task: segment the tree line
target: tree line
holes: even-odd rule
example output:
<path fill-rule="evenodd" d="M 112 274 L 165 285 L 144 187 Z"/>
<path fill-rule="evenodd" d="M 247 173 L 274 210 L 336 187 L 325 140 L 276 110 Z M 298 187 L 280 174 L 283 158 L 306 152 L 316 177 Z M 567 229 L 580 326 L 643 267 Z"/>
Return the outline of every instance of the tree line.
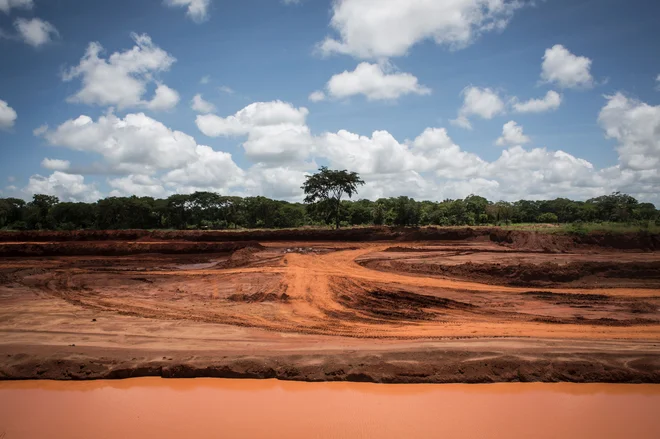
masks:
<path fill-rule="evenodd" d="M 136 229 L 184 229 L 287 228 L 333 224 L 339 226 L 376 225 L 410 226 L 425 225 L 449 226 L 524 223 L 622 222 L 627 223 L 660 222 L 660 213 L 652 203 L 640 203 L 633 197 L 619 192 L 583 201 L 575 201 L 564 198 L 538 201 L 529 200 L 492 202 L 481 196 L 471 195 L 463 199 L 439 201 L 417 201 L 406 196 L 379 199 L 375 201 L 364 199 L 353 201 L 309 198 L 310 203 L 292 203 L 260 196 L 252 197 L 225 196 L 210 192 L 196 192 L 192 194 L 177 194 L 163 199 L 148 197 L 109 197 L 92 203 L 72 202 L 61 202 L 55 196 L 36 194 L 30 202 L 15 198 L 0 199 L 0 228 L 17 230 Z"/>

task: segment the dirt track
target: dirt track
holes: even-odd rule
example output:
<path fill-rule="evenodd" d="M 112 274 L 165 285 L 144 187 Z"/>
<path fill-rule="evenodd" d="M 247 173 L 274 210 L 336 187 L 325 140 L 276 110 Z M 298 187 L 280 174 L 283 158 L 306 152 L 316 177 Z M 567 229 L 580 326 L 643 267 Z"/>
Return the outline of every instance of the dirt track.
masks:
<path fill-rule="evenodd" d="M 89 254 L 89 249 L 104 249 L 109 256 L 63 256 L 15 257 L 18 249 L 30 248 L 31 254 L 54 244 L 11 242 L 0 246 L 10 257 L 0 258 L 0 356 L 0 376 L 7 378 L 91 378 L 139 375 L 188 376 L 272 376 L 291 379 L 342 379 L 407 382 L 542 380 L 660 382 L 660 253 L 628 249 L 640 238 L 603 241 L 592 237 L 580 243 L 560 237 L 505 237 L 494 231 L 470 233 L 455 229 L 444 237 L 465 237 L 460 240 L 414 241 L 421 233 L 395 236 L 398 241 L 350 242 L 297 241 L 219 242 L 151 242 L 143 236 L 141 241 L 70 242 L 63 238 L 49 254 Z M 134 255 L 151 245 L 161 253 Z M 647 238 L 641 246 L 654 245 L 656 237 Z M 20 237 L 35 241 L 44 237 Z"/>

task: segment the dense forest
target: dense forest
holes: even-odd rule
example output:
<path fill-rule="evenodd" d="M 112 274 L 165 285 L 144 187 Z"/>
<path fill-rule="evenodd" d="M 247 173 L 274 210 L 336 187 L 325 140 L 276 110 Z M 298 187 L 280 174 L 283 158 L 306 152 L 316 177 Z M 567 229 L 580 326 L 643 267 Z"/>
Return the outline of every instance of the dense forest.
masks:
<path fill-rule="evenodd" d="M 29 202 L 14 198 L 0 199 L 0 228 L 18 230 L 58 229 L 63 230 L 88 229 L 172 229 L 288 228 L 312 225 L 335 224 L 336 214 L 328 215 L 327 210 L 319 208 L 319 203 L 302 204 L 269 199 L 261 196 L 244 198 L 207 192 L 196 192 L 188 195 L 177 194 L 164 199 L 156 199 L 149 197 L 109 197 L 93 203 L 60 202 L 57 197 L 38 194 Z M 492 202 L 480 196 L 471 195 L 463 199 L 436 202 L 415 200 L 404 196 L 376 200 L 340 201 L 339 222 L 341 226 L 362 225 L 393 225 L 397 226 L 436 225 L 442 226 L 529 223 L 618 222 L 642 224 L 660 223 L 660 213 L 653 204 L 639 202 L 631 196 L 619 193 L 615 193 L 583 201 L 574 201 L 563 198 L 541 201 Z"/>

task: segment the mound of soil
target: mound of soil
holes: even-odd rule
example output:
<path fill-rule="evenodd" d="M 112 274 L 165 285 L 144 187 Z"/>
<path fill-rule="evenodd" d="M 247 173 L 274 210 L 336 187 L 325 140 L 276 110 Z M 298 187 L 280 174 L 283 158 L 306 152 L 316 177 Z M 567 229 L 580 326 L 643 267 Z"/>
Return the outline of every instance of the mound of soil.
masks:
<path fill-rule="evenodd" d="M 349 295 L 345 294 L 338 295 L 337 301 L 346 308 L 356 310 L 372 318 L 388 320 L 398 320 L 402 321 L 411 320 L 430 320 L 436 318 L 438 310 L 461 310 L 475 308 L 470 304 L 439 297 L 417 294 L 405 291 L 372 290 Z"/>
<path fill-rule="evenodd" d="M 594 232 L 587 234 L 578 234 L 574 233 L 564 234 L 551 234 L 532 231 L 517 231 L 497 229 L 491 229 L 490 234 L 491 241 L 516 249 L 536 250 L 540 249 L 549 252 L 564 252 L 580 246 L 587 246 L 602 247 L 623 250 L 646 250 L 651 251 L 660 250 L 660 234 L 654 234 L 646 232 L 630 233 L 616 233 Z"/>
<path fill-rule="evenodd" d="M 234 294 L 228 297 L 228 300 L 235 302 L 255 303 L 256 302 L 281 302 L 285 303 L 289 301 L 290 297 L 287 293 L 278 294 L 273 292 L 269 293 L 258 292 L 253 294 Z"/>
<path fill-rule="evenodd" d="M 261 251 L 265 248 L 261 245 L 253 246 L 251 245 L 237 250 L 232 253 L 228 260 L 221 264 L 221 268 L 235 268 L 245 266 L 247 265 L 255 260 L 254 254 Z"/>
<path fill-rule="evenodd" d="M 548 262 L 539 264 L 525 263 L 514 264 L 486 263 L 468 263 L 456 265 L 448 265 L 401 261 L 397 260 L 389 261 L 374 260 L 361 263 L 366 267 L 388 271 L 398 271 L 418 274 L 437 275 L 483 281 L 487 283 L 517 286 L 549 286 L 563 284 L 578 281 L 589 276 L 593 276 L 602 279 L 601 285 L 615 280 L 642 283 L 648 287 L 660 286 L 660 262 L 628 262 L 624 263 L 612 262 L 573 262 L 566 264 L 559 264 Z"/>

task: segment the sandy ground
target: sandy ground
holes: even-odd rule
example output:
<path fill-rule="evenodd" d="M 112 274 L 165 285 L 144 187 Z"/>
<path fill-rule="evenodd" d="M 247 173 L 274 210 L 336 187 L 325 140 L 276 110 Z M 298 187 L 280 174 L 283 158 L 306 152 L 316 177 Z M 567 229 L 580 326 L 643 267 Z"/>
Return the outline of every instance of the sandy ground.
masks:
<path fill-rule="evenodd" d="M 140 254 L 117 256 L 0 257 L 0 378 L 86 379 L 152 375 L 171 377 L 182 376 L 273 377 L 285 379 L 403 382 L 581 381 L 626 382 L 660 382 L 660 258 L 658 253 L 594 248 L 576 248 L 561 254 L 507 247 L 482 238 L 454 241 L 390 242 L 251 242 L 231 251 L 198 253 L 199 243 L 192 254 Z"/>

